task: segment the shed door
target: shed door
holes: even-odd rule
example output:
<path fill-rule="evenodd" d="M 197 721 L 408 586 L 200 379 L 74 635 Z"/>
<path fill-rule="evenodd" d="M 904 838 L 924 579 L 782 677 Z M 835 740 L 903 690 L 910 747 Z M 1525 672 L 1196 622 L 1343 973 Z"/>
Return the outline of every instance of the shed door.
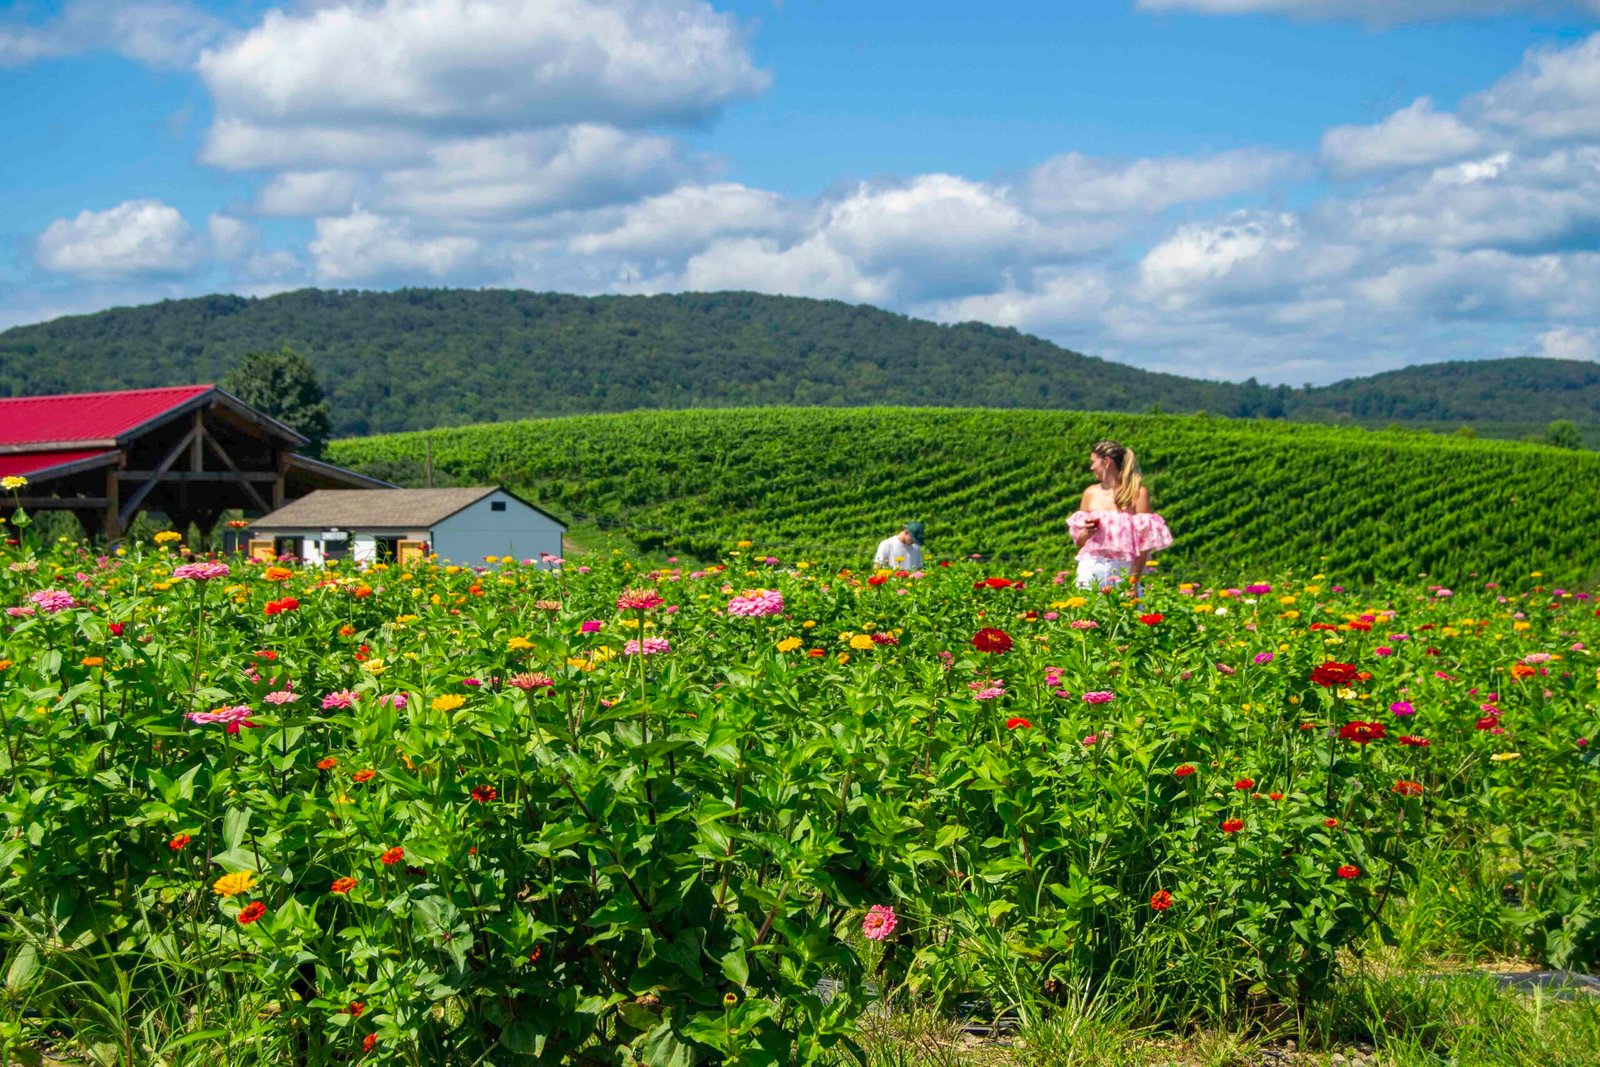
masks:
<path fill-rule="evenodd" d="M 396 553 L 396 559 L 401 562 L 425 559 L 427 552 L 427 541 L 403 539 L 398 542 Z"/>

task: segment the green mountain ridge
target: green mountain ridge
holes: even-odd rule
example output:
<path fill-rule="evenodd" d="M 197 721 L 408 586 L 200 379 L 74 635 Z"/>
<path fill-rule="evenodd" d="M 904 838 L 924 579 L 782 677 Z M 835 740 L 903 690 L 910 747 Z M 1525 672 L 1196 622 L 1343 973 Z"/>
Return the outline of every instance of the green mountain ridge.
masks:
<path fill-rule="evenodd" d="M 0 396 L 86 391 L 219 380 L 247 351 L 292 346 L 317 366 L 333 408 L 335 434 L 349 435 L 527 418 L 651 409 L 769 406 L 857 407 L 870 405 L 1185 412 L 1307 421 L 1404 422 L 1435 429 L 1471 424 L 1484 435 L 1521 436 L 1560 418 L 1600 427 L 1600 365 L 1523 359 L 1427 364 L 1309 389 L 1203 380 L 1147 371 L 1068 350 L 1019 331 L 976 323 L 941 325 L 862 305 L 740 292 L 585 297 L 514 290 L 415 289 L 378 292 L 309 289 L 260 298 L 214 295 L 68 317 L 0 332 Z"/>

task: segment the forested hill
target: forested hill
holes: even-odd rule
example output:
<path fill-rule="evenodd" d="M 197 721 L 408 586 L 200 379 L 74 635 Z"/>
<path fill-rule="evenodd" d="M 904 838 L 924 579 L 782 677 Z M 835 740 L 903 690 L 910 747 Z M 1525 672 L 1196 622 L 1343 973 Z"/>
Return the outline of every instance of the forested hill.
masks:
<path fill-rule="evenodd" d="M 943 326 L 848 303 L 738 293 L 585 297 L 518 291 L 412 290 L 386 293 L 306 290 L 259 299 L 213 296 L 70 317 L 0 333 L 0 394 L 47 393 L 218 380 L 247 350 L 289 345 L 312 359 L 331 398 L 336 434 L 345 435 L 553 415 L 684 407 L 916 405 L 1141 410 L 1157 405 L 1170 410 L 1233 413 L 1240 387 L 1157 374 L 1078 354 L 1015 331 L 974 324 Z"/>
<path fill-rule="evenodd" d="M 1600 424 L 1600 366 L 1543 360 L 1508 360 L 1422 366 L 1310 390 L 1208 381 L 1154 373 L 1080 354 L 1013 330 L 977 324 L 939 325 L 865 306 L 740 292 L 586 297 L 508 290 L 410 290 L 379 292 L 305 290 L 264 298 L 212 296 L 74 316 L 0 332 L 0 396 L 218 381 L 247 351 L 291 346 L 313 360 L 331 397 L 335 434 L 348 435 L 554 415 L 684 407 L 909 405 L 1126 411 L 1210 412 L 1229 416 L 1425 423 L 1436 429 L 1469 422 L 1488 435 L 1520 436 L 1560 417 L 1585 425 Z"/>

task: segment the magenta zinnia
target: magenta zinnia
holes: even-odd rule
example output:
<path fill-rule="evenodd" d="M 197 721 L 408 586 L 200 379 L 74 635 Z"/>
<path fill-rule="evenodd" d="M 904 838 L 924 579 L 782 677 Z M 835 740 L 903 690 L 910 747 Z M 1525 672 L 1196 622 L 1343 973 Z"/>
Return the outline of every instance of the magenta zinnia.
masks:
<path fill-rule="evenodd" d="M 631 589 L 623 591 L 619 596 L 616 603 L 619 610 L 637 610 L 642 611 L 651 610 L 661 606 L 665 602 L 659 593 L 652 589 Z"/>

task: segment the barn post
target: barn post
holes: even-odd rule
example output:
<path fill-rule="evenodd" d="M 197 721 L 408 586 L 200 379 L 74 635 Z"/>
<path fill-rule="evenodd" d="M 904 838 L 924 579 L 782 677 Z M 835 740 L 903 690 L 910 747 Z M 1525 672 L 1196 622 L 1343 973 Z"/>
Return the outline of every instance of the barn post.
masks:
<path fill-rule="evenodd" d="M 105 495 L 107 503 L 102 510 L 102 532 L 108 547 L 121 539 L 124 533 L 119 515 L 120 503 L 120 484 L 119 473 L 126 463 L 126 454 L 124 451 L 117 462 L 107 467 L 105 473 L 106 482 Z"/>

